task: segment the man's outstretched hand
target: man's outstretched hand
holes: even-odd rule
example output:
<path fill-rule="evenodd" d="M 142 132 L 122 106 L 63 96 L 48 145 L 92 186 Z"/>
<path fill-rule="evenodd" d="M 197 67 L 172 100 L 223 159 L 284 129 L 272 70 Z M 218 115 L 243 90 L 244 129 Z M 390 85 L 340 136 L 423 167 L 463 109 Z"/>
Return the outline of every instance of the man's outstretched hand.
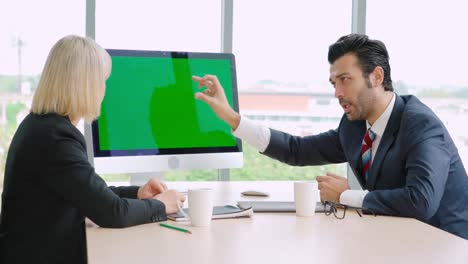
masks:
<path fill-rule="evenodd" d="M 233 130 L 237 129 L 240 122 L 240 115 L 232 109 L 225 95 L 224 90 L 219 81 L 217 77 L 213 75 L 205 75 L 204 77 L 194 76 L 191 78 L 195 81 L 199 83 L 198 87 L 201 88 L 206 87 L 206 89 L 201 92 L 197 92 L 194 97 L 208 104 L 213 110 L 218 117 L 223 120 L 230 125 Z"/>

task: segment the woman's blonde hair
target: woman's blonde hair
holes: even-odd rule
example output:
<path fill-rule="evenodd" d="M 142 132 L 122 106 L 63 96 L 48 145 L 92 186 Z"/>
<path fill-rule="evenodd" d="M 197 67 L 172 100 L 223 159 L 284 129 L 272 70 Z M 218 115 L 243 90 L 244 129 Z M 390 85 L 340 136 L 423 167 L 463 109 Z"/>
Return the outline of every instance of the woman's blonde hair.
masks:
<path fill-rule="evenodd" d="M 49 54 L 46 62 L 37 88 L 34 95 L 31 111 L 36 114 L 40 114 L 55 113 L 67 117 L 72 121 L 83 118 L 89 123 L 100 115 L 100 107 L 105 91 L 105 82 L 110 73 L 111 67 L 111 60 L 109 54 L 92 39 L 73 35 L 69 35 L 61 39 L 54 45 Z"/>

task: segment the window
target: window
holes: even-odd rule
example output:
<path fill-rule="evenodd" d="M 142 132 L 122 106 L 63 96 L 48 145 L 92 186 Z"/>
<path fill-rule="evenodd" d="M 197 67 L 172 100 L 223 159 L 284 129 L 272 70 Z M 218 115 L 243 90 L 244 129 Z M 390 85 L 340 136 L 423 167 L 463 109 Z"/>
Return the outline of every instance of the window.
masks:
<path fill-rule="evenodd" d="M 271 1 L 264 0 L 260 1 L 234 1 L 233 52 L 236 57 L 240 107 L 242 114 L 251 117 L 260 124 L 297 135 L 310 135 L 336 128 L 343 113 L 338 103 L 333 102 L 334 92 L 328 81 L 329 75 L 329 65 L 327 60 L 328 46 L 337 40 L 340 36 L 349 34 L 351 29 L 351 9 L 352 1 L 323 1 L 319 2 L 294 0 L 290 1 Z M 346 175 L 345 165 L 335 165 L 311 167 L 291 167 L 261 155 L 249 146 L 244 143 L 244 168 L 239 170 L 231 170 L 231 180 L 281 180 L 310 179 L 329 171 L 342 175 Z M 338 117 L 325 124 L 319 120 L 329 120 L 330 114 Z M 332 100 L 332 104 L 314 103 L 317 98 L 322 102 Z"/>
<path fill-rule="evenodd" d="M 219 52 L 221 43 L 221 1 L 213 0 L 185 1 L 143 0 L 128 1 L 100 0 L 96 2 L 96 41 L 106 48 L 121 49 L 140 49 L 153 50 L 176 51 Z"/>
<path fill-rule="evenodd" d="M 468 23 L 468 18 L 465 13 L 468 8 L 466 1 L 451 0 L 442 2 L 424 1 L 424 12 L 421 12 L 421 1 L 407 1 L 400 0 L 391 2 L 377 1 L 368 1 L 367 12 L 367 32 L 370 37 L 384 42 L 389 52 L 393 83 L 397 93 L 402 94 L 414 94 L 433 110 L 444 123 L 456 144 L 464 164 L 468 164 L 468 137 L 464 126 L 468 121 L 468 77 L 465 63 L 468 59 L 468 55 L 465 51 L 468 44 L 468 35 L 463 33 Z M 418 18 L 414 19 L 417 12 Z M 398 14 L 397 20 L 394 15 Z"/>
<path fill-rule="evenodd" d="M 28 113 L 30 108 L 33 93 L 39 80 L 42 69 L 48 54 L 54 43 L 66 35 L 72 34 L 85 35 L 85 1 L 77 0 L 65 1 L 55 0 L 33 1 L 17 0 L 2 2 L 2 14 L 0 18 L 0 65 L 0 190 L 3 185 L 4 169 L 7 152 L 13 135 L 16 130 L 17 126 Z"/>
<path fill-rule="evenodd" d="M 336 128 L 342 115 L 342 110 L 333 97 L 333 90 L 328 82 L 329 68 L 327 60 L 328 46 L 341 36 L 350 33 L 352 0 L 314 2 L 305 0 L 277 1 L 258 0 L 254 1 L 234 1 L 233 52 L 236 57 L 239 97 L 241 113 L 261 124 L 297 135 L 310 135 Z M 468 8 L 468 4 L 461 0 L 446 0 L 442 9 L 439 2 L 424 2 L 424 12 L 420 13 L 421 1 L 412 2 L 398 0 L 390 2 L 367 1 L 366 32 L 372 38 L 381 40 L 386 44 L 390 54 L 394 86 L 398 94 L 414 94 L 434 110 L 448 128 L 464 162 L 468 162 L 468 139 L 462 125 L 468 122 L 468 78 L 463 62 L 468 60 L 468 54 L 462 50 L 468 45 L 468 35 L 463 33 L 468 20 L 464 13 Z M 18 124 L 27 113 L 49 50 L 58 39 L 69 34 L 85 35 L 85 0 L 62 1 L 56 0 L 33 1 L 17 0 L 2 5 L 0 36 L 0 189 L 3 182 L 4 165 L 9 144 Z M 96 41 L 105 48 L 219 52 L 221 44 L 221 0 L 179 1 L 148 0 L 124 1 L 98 0 L 96 4 Z M 231 170 L 231 180 L 287 180 L 312 178 L 327 171 L 345 175 L 345 165 L 293 168 L 263 156 L 244 143 L 245 168 Z M 216 180 L 217 171 L 206 171 L 170 172 L 165 177 L 170 180 Z M 106 180 L 128 180 L 127 176 L 107 175 Z"/>

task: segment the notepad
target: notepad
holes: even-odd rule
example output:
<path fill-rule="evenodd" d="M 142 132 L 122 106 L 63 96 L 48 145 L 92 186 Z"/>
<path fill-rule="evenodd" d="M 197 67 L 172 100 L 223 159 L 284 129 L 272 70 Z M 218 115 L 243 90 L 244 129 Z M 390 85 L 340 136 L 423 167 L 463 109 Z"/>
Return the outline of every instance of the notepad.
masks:
<path fill-rule="evenodd" d="M 291 213 L 296 212 L 294 202 L 288 201 L 237 201 L 239 208 L 252 208 L 254 212 L 278 212 Z M 325 207 L 322 202 L 317 202 L 316 208 L 315 212 L 325 212 Z"/>
<path fill-rule="evenodd" d="M 213 207 L 213 214 L 212 219 L 236 218 L 246 217 L 248 217 L 252 216 L 254 212 L 251 207 L 245 207 L 241 208 L 231 205 L 227 205 L 225 206 L 217 206 Z M 179 213 L 167 215 L 167 218 L 174 221 L 189 221 L 189 219 L 184 216 L 181 212 L 177 212 Z M 188 215 L 189 215 L 189 208 L 183 208 L 184 212 Z"/>

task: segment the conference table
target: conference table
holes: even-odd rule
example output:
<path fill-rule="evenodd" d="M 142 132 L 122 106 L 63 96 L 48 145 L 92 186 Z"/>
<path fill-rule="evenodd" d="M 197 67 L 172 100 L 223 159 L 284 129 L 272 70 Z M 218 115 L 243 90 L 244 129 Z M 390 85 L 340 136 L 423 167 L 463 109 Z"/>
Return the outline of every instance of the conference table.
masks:
<path fill-rule="evenodd" d="M 298 217 L 293 213 L 255 213 L 251 218 L 241 218 L 213 220 L 209 227 L 191 227 L 189 222 L 179 222 L 167 221 L 167 223 L 191 230 L 192 234 L 185 233 L 162 227 L 157 223 L 153 223 L 121 229 L 113 229 L 87 226 L 88 259 L 90 264 L 99 263 L 141 263 L 252 263 L 256 264 L 273 263 L 468 263 L 468 241 L 414 219 L 408 218 L 365 215 L 361 217 L 354 211 L 348 210 L 344 219 L 338 219 L 331 215 L 327 216 L 323 213 L 317 213 L 312 217 Z M 215 195 L 214 205 L 235 205 L 236 201 L 249 200 L 293 201 L 293 182 L 283 181 L 263 182 L 167 182 L 170 189 L 185 191 L 191 188 L 213 188 Z M 241 192 L 247 190 L 256 190 L 268 192 L 270 197 L 242 197 Z"/>

